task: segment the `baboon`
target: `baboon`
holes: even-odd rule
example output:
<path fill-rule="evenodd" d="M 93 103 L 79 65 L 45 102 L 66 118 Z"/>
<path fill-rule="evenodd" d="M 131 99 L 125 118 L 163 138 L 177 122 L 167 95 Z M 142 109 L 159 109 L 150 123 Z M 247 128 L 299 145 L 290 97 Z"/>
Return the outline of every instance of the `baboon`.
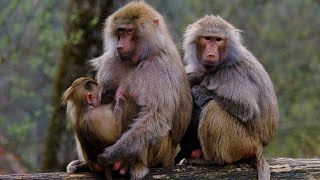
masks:
<path fill-rule="evenodd" d="M 114 103 L 100 105 L 101 99 L 101 90 L 96 81 L 90 78 L 82 77 L 77 79 L 76 79 L 63 95 L 63 103 L 67 105 L 67 113 L 70 118 L 72 126 L 75 132 L 75 136 L 78 156 L 79 160 L 72 161 L 67 167 L 67 172 L 72 172 L 76 171 L 75 167 L 84 169 L 88 167 L 95 172 L 104 172 L 108 179 L 111 179 L 111 166 L 104 169 L 97 161 L 97 156 L 102 150 L 102 149 L 115 143 L 115 142 L 120 136 L 122 129 L 122 123 L 120 117 L 117 119 L 114 113 Z"/>
<path fill-rule="evenodd" d="M 149 172 L 147 167 L 162 166 L 169 166 L 174 164 L 174 158 L 177 147 L 190 122 L 192 107 L 192 100 L 191 93 L 186 73 L 184 69 L 182 61 L 170 35 L 163 17 L 149 5 L 143 2 L 132 2 L 113 13 L 106 21 L 104 31 L 104 40 L 105 52 L 99 57 L 92 60 L 91 62 L 95 70 L 97 70 L 96 78 L 99 84 L 103 86 L 103 94 L 111 94 L 117 89 L 115 94 L 116 98 L 120 95 L 127 97 L 133 101 L 126 103 L 133 103 L 139 107 L 139 111 L 136 113 L 137 117 L 131 119 L 129 128 L 114 145 L 106 148 L 98 157 L 98 162 L 106 166 L 115 163 L 116 161 L 140 154 L 144 147 L 147 147 L 147 155 L 143 158 L 143 164 L 139 167 L 133 167 L 130 172 L 141 172 L 139 176 L 133 178 L 142 178 Z"/>
<path fill-rule="evenodd" d="M 199 121 L 198 127 L 189 127 L 189 129 L 197 128 L 200 144 L 204 159 L 219 164 L 232 163 L 239 160 L 248 159 L 253 159 L 257 168 L 259 179 L 270 179 L 270 171 L 267 163 L 262 154 L 263 147 L 267 145 L 275 134 L 278 127 L 279 115 L 277 101 L 271 80 L 263 67 L 249 50 L 242 45 L 240 31 L 219 16 L 208 15 L 188 26 L 185 32 L 183 46 L 185 53 L 184 60 L 187 64 L 186 69 L 192 89 L 192 93 L 194 102 L 194 107 L 202 112 L 198 115 L 194 115 L 192 121 Z M 182 149 L 182 152 L 191 152 L 197 149 L 192 149 Z M 193 137 L 198 135 L 193 133 Z M 181 145 L 181 147 L 186 147 L 186 145 Z"/>

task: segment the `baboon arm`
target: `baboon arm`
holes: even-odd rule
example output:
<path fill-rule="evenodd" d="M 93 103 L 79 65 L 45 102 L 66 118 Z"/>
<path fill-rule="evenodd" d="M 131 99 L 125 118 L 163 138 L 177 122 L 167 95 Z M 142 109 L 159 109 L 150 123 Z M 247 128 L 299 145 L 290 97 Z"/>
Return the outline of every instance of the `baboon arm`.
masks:
<path fill-rule="evenodd" d="M 137 104 L 141 109 L 137 118 L 133 120 L 133 123 L 128 131 L 122 135 L 120 139 L 113 145 L 105 149 L 104 150 L 99 159 L 105 164 L 111 164 L 122 158 L 129 157 L 137 154 L 141 152 L 141 151 L 147 143 L 157 143 L 159 139 L 169 134 L 172 127 L 172 123 L 175 110 L 175 108 L 177 105 L 173 94 L 174 90 L 169 90 L 170 86 L 168 81 L 167 83 L 165 79 L 158 79 L 158 83 L 154 83 L 153 86 L 140 86 L 137 96 L 136 101 Z M 152 84 L 151 81 L 160 75 L 154 73 L 152 74 L 146 70 L 144 76 L 150 78 L 150 80 L 145 79 L 144 84 Z M 165 91 L 162 91 L 163 86 L 169 88 Z"/>
<path fill-rule="evenodd" d="M 250 73 L 245 72 L 246 70 L 240 67 L 234 68 L 236 67 L 226 67 L 218 71 L 215 74 L 207 76 L 202 85 L 212 92 L 211 99 L 216 99 L 219 104 L 226 110 L 231 114 L 245 122 L 260 115 L 260 110 L 258 105 L 259 93 L 257 85 L 254 78 L 250 76 Z"/>
<path fill-rule="evenodd" d="M 132 126 L 130 130 L 123 134 L 119 140 L 113 145 L 109 147 L 104 149 L 103 153 L 98 156 L 98 161 L 106 165 L 112 164 L 118 160 L 136 155 L 143 149 L 146 143 L 151 142 L 160 138 L 168 134 L 171 129 L 171 125 L 169 124 L 163 111 L 158 111 L 154 109 L 150 109 L 152 110 L 146 112 L 142 111 L 141 116 L 134 120 L 135 121 Z"/>
<path fill-rule="evenodd" d="M 234 116 L 245 122 L 246 121 L 250 119 L 255 115 L 251 114 L 250 115 L 250 111 L 249 107 L 240 102 L 237 102 L 237 103 L 230 99 L 223 97 L 219 96 L 214 92 L 206 89 L 205 87 L 196 85 L 197 86 L 193 86 L 192 91 L 193 101 L 196 105 L 200 107 L 204 107 L 209 101 L 214 100 L 220 104 L 224 109 Z"/>
<path fill-rule="evenodd" d="M 216 96 L 212 99 L 214 99 L 227 111 L 231 114 L 244 122 L 246 122 L 251 119 L 256 117 L 258 112 L 256 112 L 254 108 L 250 108 L 250 107 L 247 103 L 247 105 L 241 102 L 236 102 L 231 99 L 219 96 Z"/>

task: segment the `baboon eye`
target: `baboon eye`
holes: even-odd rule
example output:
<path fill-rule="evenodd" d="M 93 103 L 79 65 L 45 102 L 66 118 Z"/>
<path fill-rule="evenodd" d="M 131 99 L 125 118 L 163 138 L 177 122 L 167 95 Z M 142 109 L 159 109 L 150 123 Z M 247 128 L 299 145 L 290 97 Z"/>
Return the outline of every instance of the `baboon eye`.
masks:
<path fill-rule="evenodd" d="M 211 37 L 209 36 L 205 36 L 204 39 L 209 41 L 210 39 L 211 41 Z"/>
<path fill-rule="evenodd" d="M 131 33 L 135 30 L 133 29 L 127 29 L 128 34 L 129 33 Z"/>
<path fill-rule="evenodd" d="M 123 28 L 119 28 L 117 29 L 118 33 L 122 33 L 126 30 Z"/>
<path fill-rule="evenodd" d="M 220 37 L 216 37 L 216 41 L 218 42 L 222 41 L 222 38 Z"/>

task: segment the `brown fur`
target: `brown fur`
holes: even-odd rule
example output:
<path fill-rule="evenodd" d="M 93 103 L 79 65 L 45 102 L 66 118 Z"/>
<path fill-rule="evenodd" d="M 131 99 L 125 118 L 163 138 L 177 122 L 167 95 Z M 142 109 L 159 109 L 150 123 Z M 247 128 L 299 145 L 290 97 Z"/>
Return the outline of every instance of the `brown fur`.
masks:
<path fill-rule="evenodd" d="M 73 161 L 68 165 L 67 170 L 69 172 L 73 172 L 78 170 L 87 166 L 92 170 L 98 172 L 103 172 L 103 167 L 97 163 L 97 155 L 101 152 L 104 147 L 112 145 L 120 137 L 122 125 L 121 120 L 117 120 L 113 113 L 114 104 L 100 105 L 100 97 L 101 91 L 96 81 L 89 78 L 82 77 L 75 80 L 71 86 L 66 90 L 63 96 L 63 103 L 67 103 L 67 113 L 70 118 L 72 126 L 75 132 L 75 138 L 79 160 Z M 95 100 L 93 105 L 97 107 L 89 107 L 85 96 L 91 92 Z M 111 167 L 106 167 L 104 171 L 108 179 L 111 179 Z"/>
<path fill-rule="evenodd" d="M 198 88 L 204 89 L 210 93 L 211 99 L 202 109 L 200 119 L 198 132 L 204 158 L 219 164 L 231 163 L 243 159 L 249 158 L 253 155 L 257 161 L 256 164 L 259 174 L 259 179 L 270 179 L 270 172 L 268 166 L 262 155 L 263 146 L 267 145 L 275 134 L 278 127 L 279 116 L 276 97 L 274 92 L 272 83 L 267 73 L 255 57 L 242 45 L 240 31 L 218 16 L 209 15 L 188 26 L 185 33 L 184 45 L 185 55 L 184 59 L 187 63 L 186 70 L 191 81 L 195 77 L 200 79 Z M 209 36 L 226 38 L 226 42 L 224 52 L 222 61 L 213 72 L 206 72 L 196 55 L 198 38 L 202 36 Z M 197 88 L 192 88 L 193 95 L 198 95 Z"/>
<path fill-rule="evenodd" d="M 192 100 L 186 74 L 180 57 L 169 33 L 164 20 L 161 15 L 150 6 L 143 2 L 132 2 L 117 11 L 108 18 L 105 25 L 104 36 L 105 51 L 103 55 L 91 61 L 93 66 L 98 71 L 96 77 L 99 84 L 103 85 L 105 91 L 107 92 L 120 86 L 123 90 L 123 95 L 128 98 L 139 107 L 136 118 L 131 119 L 130 127 L 115 144 L 110 147 L 106 148 L 99 158 L 103 164 L 111 164 L 118 160 L 132 155 L 139 154 L 145 146 L 149 147 L 146 159 L 146 167 L 158 165 L 173 165 L 173 161 L 176 148 L 181 138 L 185 132 L 190 121 L 192 106 Z M 136 28 L 136 35 L 139 41 L 139 64 L 133 64 L 119 60 L 116 49 L 118 41 L 117 30 L 121 25 L 133 24 Z"/>

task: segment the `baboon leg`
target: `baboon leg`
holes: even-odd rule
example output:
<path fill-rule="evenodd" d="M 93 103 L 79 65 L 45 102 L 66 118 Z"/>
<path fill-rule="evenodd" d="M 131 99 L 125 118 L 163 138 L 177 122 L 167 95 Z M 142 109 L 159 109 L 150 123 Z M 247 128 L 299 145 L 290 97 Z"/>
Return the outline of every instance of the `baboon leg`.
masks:
<path fill-rule="evenodd" d="M 174 165 L 174 161 L 176 150 L 176 146 L 178 145 L 173 145 L 172 142 L 172 140 L 170 136 L 168 136 L 166 137 L 161 139 L 161 141 L 157 143 L 151 143 L 149 147 L 148 157 L 149 165 L 152 166 L 160 166 L 158 165 L 165 166 L 172 166 Z"/>
<path fill-rule="evenodd" d="M 241 159 L 250 159 L 256 157 L 257 152 L 261 151 L 262 148 L 258 140 L 254 137 L 252 137 L 250 133 L 244 124 L 239 120 L 230 114 L 226 111 L 216 102 L 212 99 L 203 109 L 200 118 L 198 133 L 199 131 L 199 137 L 205 161 L 206 160 L 211 160 L 218 164 L 232 163 Z"/>

